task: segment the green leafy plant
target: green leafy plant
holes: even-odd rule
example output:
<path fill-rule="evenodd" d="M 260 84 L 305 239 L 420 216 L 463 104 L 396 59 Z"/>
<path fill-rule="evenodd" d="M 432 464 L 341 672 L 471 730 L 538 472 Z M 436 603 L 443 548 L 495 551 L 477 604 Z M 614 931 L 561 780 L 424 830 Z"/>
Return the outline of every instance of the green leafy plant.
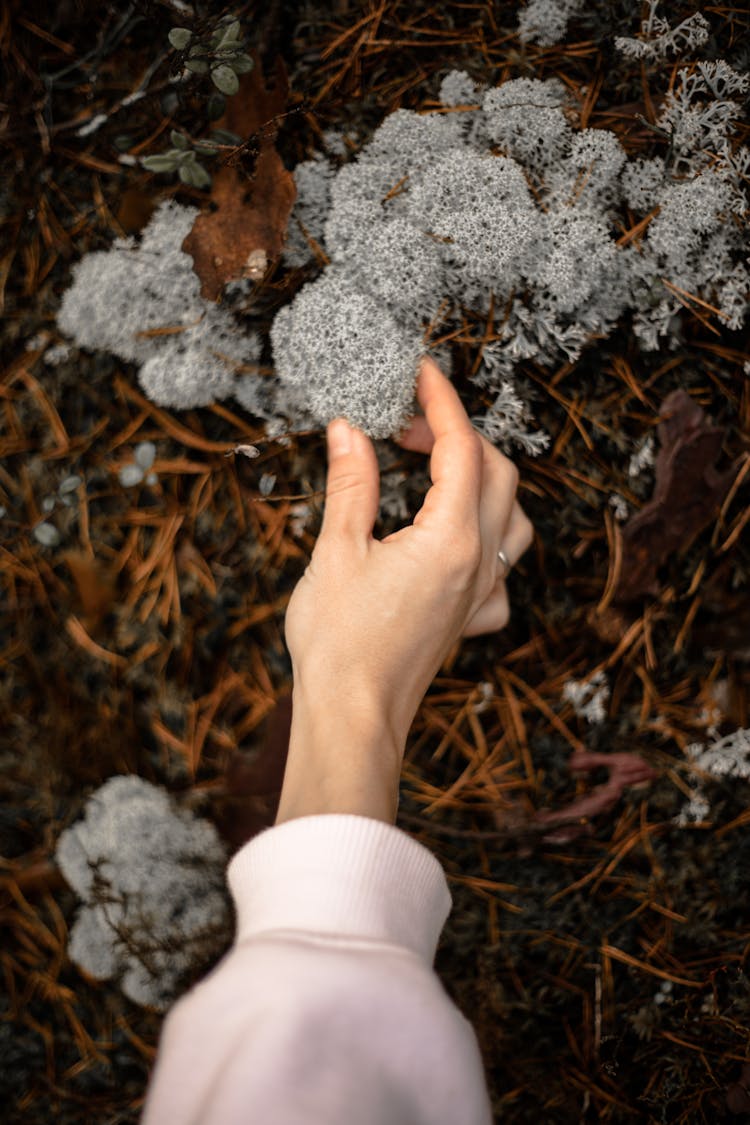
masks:
<path fill-rule="evenodd" d="M 223 112 L 223 97 L 233 96 L 239 90 L 239 76 L 251 71 L 254 64 L 252 58 L 246 53 L 239 20 L 230 15 L 222 17 L 214 27 L 202 34 L 185 27 L 173 27 L 168 36 L 170 45 L 183 56 L 184 66 L 187 72 L 198 75 L 209 75 L 214 86 L 221 96 L 218 115 L 214 97 L 208 100 L 209 117 L 215 117 Z M 241 139 L 226 131 L 214 130 L 210 140 L 193 141 L 181 131 L 173 129 L 170 135 L 172 147 L 163 152 L 142 158 L 142 167 L 157 173 L 177 173 L 184 185 L 207 190 L 211 185 L 211 175 L 198 158 L 215 156 L 222 147 L 240 145 Z"/>
<path fill-rule="evenodd" d="M 226 96 L 231 96 L 239 90 L 239 75 L 252 71 L 253 61 L 245 51 L 241 33 L 240 21 L 231 16 L 224 16 L 206 37 L 200 37 L 188 28 L 178 27 L 171 30 L 168 37 L 171 45 L 176 51 L 187 52 L 185 67 L 191 72 L 201 75 L 209 74 L 215 87 Z"/>
<path fill-rule="evenodd" d="M 186 185 L 201 188 L 211 187 L 211 176 L 198 160 L 199 155 L 215 155 L 217 149 L 216 145 L 199 142 L 192 145 L 188 138 L 176 130 L 171 130 L 172 147 L 163 153 L 142 158 L 142 164 L 147 170 L 155 172 L 177 172 L 181 181 Z"/>

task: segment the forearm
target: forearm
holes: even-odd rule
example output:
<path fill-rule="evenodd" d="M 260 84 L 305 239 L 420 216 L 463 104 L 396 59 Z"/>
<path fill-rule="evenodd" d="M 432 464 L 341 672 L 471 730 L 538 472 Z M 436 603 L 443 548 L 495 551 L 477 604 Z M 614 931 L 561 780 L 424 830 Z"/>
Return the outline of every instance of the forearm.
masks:
<path fill-rule="evenodd" d="M 329 813 L 345 813 L 364 816 L 393 823 L 396 817 L 399 781 L 406 735 L 394 731 L 370 694 L 364 691 L 357 699 L 344 689 L 334 697 L 318 685 L 306 685 L 295 677 L 289 750 L 276 824 L 301 816 Z"/>

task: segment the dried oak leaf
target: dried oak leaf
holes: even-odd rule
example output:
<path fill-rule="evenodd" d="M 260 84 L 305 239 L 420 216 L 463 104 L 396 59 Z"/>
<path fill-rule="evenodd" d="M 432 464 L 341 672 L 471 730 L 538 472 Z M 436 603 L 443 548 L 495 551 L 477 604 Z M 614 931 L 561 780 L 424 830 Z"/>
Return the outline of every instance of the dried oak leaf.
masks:
<path fill-rule="evenodd" d="M 253 175 L 250 179 L 239 166 L 225 165 L 214 174 L 210 196 L 215 209 L 198 216 L 181 248 L 193 258 L 193 267 L 201 282 L 201 293 L 206 300 L 218 300 L 226 283 L 248 276 L 257 277 L 257 262 L 272 262 L 280 255 L 296 190 L 292 174 L 286 169 L 274 146 L 278 120 L 286 107 L 288 84 L 283 61 L 277 60 L 275 82 L 272 88 L 267 88 L 257 57 L 253 71 L 241 77 L 239 93 L 228 99 L 226 112 L 216 125 L 259 147 Z"/>
<path fill-rule="evenodd" d="M 711 425 L 701 407 L 683 390 L 676 390 L 664 400 L 660 409 L 661 420 L 658 427 L 660 446 L 655 465 L 655 486 L 652 499 L 624 525 L 622 532 L 622 555 L 620 572 L 613 595 L 615 602 L 626 602 L 647 594 L 658 594 L 657 570 L 674 551 L 688 547 L 704 527 L 714 519 L 738 469 L 738 463 L 721 473 L 715 466 L 725 437 L 723 429 Z"/>

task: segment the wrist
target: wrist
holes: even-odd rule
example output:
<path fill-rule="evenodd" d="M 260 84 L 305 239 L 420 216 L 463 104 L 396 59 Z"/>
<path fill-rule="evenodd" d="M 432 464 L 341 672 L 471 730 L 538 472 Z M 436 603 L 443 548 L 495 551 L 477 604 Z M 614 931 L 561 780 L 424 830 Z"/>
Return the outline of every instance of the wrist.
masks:
<path fill-rule="evenodd" d="M 336 695 L 302 683 L 295 677 L 289 750 L 276 823 L 302 816 L 326 813 L 346 813 L 395 822 L 400 774 L 406 738 L 397 736 L 370 693 L 341 692 Z"/>

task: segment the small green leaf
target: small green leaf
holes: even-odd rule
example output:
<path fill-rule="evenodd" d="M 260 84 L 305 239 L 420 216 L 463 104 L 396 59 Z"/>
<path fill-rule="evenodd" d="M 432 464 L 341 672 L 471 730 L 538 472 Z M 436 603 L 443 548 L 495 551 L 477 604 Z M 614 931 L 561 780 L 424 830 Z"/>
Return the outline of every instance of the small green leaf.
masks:
<path fill-rule="evenodd" d="M 188 186 L 195 186 L 194 181 L 194 167 L 188 164 L 183 164 L 179 169 L 179 177 L 182 182 Z"/>
<path fill-rule="evenodd" d="M 192 170 L 193 172 L 195 182 L 195 186 L 202 189 L 211 187 L 211 176 L 201 165 L 196 163 Z"/>
<path fill-rule="evenodd" d="M 245 54 L 240 54 L 233 58 L 229 64 L 236 74 L 244 74 L 248 73 L 253 69 L 254 63 L 251 57 Z"/>
<path fill-rule="evenodd" d="M 219 41 L 218 47 L 226 47 L 239 41 L 240 37 L 240 22 L 234 19 L 226 28 L 223 32 Z"/>
<path fill-rule="evenodd" d="M 176 149 L 183 150 L 187 150 L 189 147 L 189 142 L 178 130 L 172 130 L 170 134 L 171 142 Z"/>
<path fill-rule="evenodd" d="M 211 70 L 211 78 L 215 86 L 223 93 L 228 96 L 236 94 L 239 88 L 239 83 L 236 73 L 228 66 L 223 64 Z"/>
<path fill-rule="evenodd" d="M 196 74 L 206 74 L 209 69 L 208 63 L 205 60 L 196 58 L 190 58 L 186 60 L 185 65 L 187 69 Z"/>
<path fill-rule="evenodd" d="M 180 51 L 185 49 L 192 38 L 192 32 L 188 29 L 181 27 L 175 27 L 169 32 L 168 39 L 173 48 Z"/>
<path fill-rule="evenodd" d="M 169 153 L 165 153 L 144 157 L 141 161 L 142 166 L 148 170 L 154 172 L 173 172 L 177 166 L 177 160 Z"/>
<path fill-rule="evenodd" d="M 224 96 L 217 91 L 213 91 L 208 99 L 207 106 L 207 113 L 209 121 L 214 121 L 221 117 L 224 113 L 226 104 Z"/>
<path fill-rule="evenodd" d="M 217 144 L 236 147 L 242 144 L 242 138 L 230 131 L 221 129 L 214 129 L 211 134 L 213 139 L 217 142 Z"/>
<path fill-rule="evenodd" d="M 210 186 L 211 182 L 211 177 L 198 163 L 184 163 L 179 170 L 179 178 L 185 185 L 197 188 L 206 188 Z"/>

